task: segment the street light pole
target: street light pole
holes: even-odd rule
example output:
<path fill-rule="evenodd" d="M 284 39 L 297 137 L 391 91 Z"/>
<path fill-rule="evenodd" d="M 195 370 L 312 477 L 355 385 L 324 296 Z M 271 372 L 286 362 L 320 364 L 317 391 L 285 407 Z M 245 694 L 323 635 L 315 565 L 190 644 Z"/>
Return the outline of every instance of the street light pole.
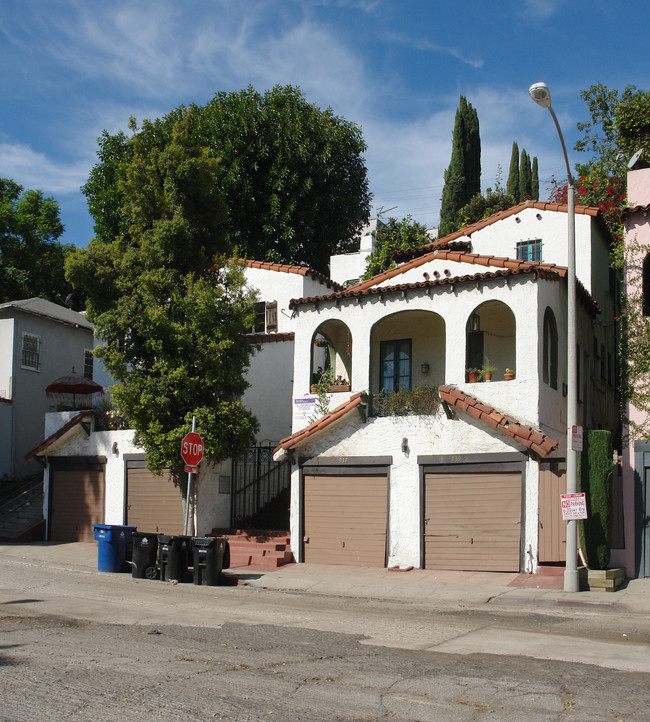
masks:
<path fill-rule="evenodd" d="M 576 298 L 575 247 L 575 189 L 562 132 L 556 116 L 551 105 L 550 91 L 545 83 L 535 83 L 529 89 L 529 95 L 537 104 L 549 110 L 556 126 L 561 143 L 566 167 L 568 181 L 567 204 L 568 228 L 567 299 L 567 403 L 566 494 L 577 493 L 577 453 L 572 446 L 572 431 L 577 422 L 577 389 Z M 578 540 L 577 529 L 577 520 L 568 520 L 566 524 L 566 560 L 564 576 L 564 592 L 579 592 L 579 580 L 577 566 Z"/>

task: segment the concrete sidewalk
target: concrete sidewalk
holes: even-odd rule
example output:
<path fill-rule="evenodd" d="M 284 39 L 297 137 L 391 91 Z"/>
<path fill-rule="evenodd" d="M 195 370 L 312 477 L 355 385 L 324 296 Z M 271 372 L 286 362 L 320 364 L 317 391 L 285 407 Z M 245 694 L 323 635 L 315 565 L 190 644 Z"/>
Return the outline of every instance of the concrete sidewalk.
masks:
<path fill-rule="evenodd" d="M 559 589 L 543 588 L 544 579 L 539 577 L 540 585 L 535 585 L 536 577 L 529 577 L 531 586 L 511 586 L 522 582 L 520 574 L 421 570 L 399 571 L 377 568 L 314 564 L 292 564 L 272 570 L 241 567 L 228 570 L 226 574 L 230 582 L 255 588 L 303 593 L 394 601 L 437 603 L 446 606 L 465 606 L 485 604 L 538 606 L 542 608 L 587 608 L 593 611 L 613 611 L 650 617 L 650 578 L 630 580 L 624 588 L 612 593 L 592 592 L 566 593 Z M 57 567 L 93 571 L 97 570 L 97 543 L 68 543 L 37 542 L 20 544 L 0 543 L 0 558 L 8 557 L 38 564 L 43 563 Z"/>

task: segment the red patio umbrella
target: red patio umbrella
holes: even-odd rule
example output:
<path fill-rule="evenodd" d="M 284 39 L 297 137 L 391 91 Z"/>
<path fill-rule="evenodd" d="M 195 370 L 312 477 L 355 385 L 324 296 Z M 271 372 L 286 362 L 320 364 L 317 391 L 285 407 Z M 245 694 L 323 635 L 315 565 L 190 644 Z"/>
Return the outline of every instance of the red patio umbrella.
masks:
<path fill-rule="evenodd" d="M 73 400 L 73 407 L 76 407 L 76 396 L 91 396 L 95 394 L 102 394 L 104 390 L 102 386 L 91 380 L 75 372 L 73 367 L 72 372 L 56 379 L 46 387 L 46 395 L 50 398 L 61 396 L 71 395 Z"/>

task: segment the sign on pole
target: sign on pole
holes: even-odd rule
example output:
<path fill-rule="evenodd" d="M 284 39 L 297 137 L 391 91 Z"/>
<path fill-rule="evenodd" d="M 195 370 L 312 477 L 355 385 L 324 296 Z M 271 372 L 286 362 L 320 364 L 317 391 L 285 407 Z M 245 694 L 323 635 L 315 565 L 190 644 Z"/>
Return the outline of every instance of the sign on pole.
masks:
<path fill-rule="evenodd" d="M 181 455 L 186 465 L 185 472 L 198 473 L 198 465 L 203 457 L 203 443 L 199 434 L 195 432 L 190 432 L 182 439 L 181 450 Z"/>
<path fill-rule="evenodd" d="M 573 425 L 571 432 L 571 447 L 573 451 L 579 452 L 583 452 L 583 426 Z"/>
<path fill-rule="evenodd" d="M 586 504 L 585 493 L 561 494 L 562 517 L 565 521 L 569 520 L 584 519 L 588 518 Z"/>
<path fill-rule="evenodd" d="M 188 534 L 190 503 L 192 496 L 192 477 L 194 473 L 198 473 L 198 465 L 203 457 L 204 446 L 201 437 L 196 431 L 196 417 L 193 415 L 192 426 L 192 431 L 187 434 L 183 439 L 181 445 L 181 455 L 185 463 L 185 471 L 188 472 L 188 481 L 185 511 L 184 535 Z"/>

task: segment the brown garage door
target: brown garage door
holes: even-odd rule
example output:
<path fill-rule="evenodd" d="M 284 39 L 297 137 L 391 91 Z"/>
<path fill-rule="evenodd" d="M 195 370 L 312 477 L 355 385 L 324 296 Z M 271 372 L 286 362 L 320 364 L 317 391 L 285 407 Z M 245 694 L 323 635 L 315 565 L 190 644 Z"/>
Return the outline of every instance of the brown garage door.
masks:
<path fill-rule="evenodd" d="M 386 475 L 372 476 L 361 475 L 343 476 L 304 476 L 304 558 L 306 562 L 385 567 L 387 514 L 387 479 Z"/>
<path fill-rule="evenodd" d="M 144 462 L 129 462 L 127 466 L 126 521 L 128 525 L 137 526 L 138 530 L 146 532 L 155 532 L 171 535 L 183 534 L 185 516 L 183 498 L 179 487 L 175 486 L 169 472 L 165 471 L 159 476 L 153 474 L 144 466 Z M 140 468 L 135 468 L 129 464 L 133 464 Z"/>
<path fill-rule="evenodd" d="M 566 556 L 566 523 L 562 520 L 561 507 L 561 494 L 566 491 L 566 471 L 558 472 L 542 468 L 539 473 L 539 563 L 565 562 Z"/>
<path fill-rule="evenodd" d="M 436 569 L 490 571 L 520 571 L 521 499 L 521 473 L 425 474 L 425 517 L 424 536 L 425 568 Z"/>
<path fill-rule="evenodd" d="M 104 471 L 95 469 L 52 469 L 50 478 L 51 490 L 51 498 L 49 518 L 49 537 L 52 542 L 94 541 L 93 524 L 101 524 L 104 520 Z"/>

